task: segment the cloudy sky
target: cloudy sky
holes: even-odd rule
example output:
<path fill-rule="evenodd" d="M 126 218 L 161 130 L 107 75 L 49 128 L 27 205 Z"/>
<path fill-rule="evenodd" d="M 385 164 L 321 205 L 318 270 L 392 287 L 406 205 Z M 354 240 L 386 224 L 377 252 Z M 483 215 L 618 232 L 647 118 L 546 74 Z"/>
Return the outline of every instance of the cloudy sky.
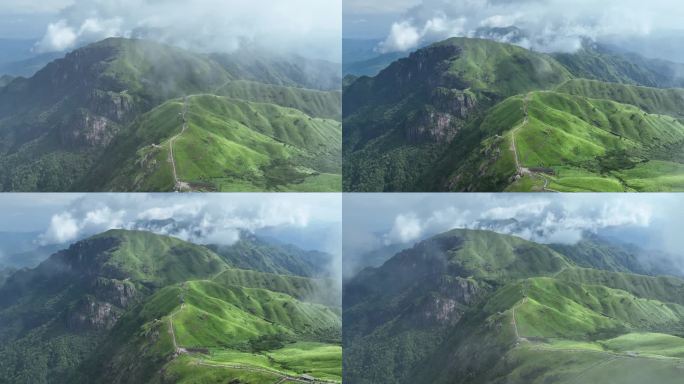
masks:
<path fill-rule="evenodd" d="M 670 51 L 681 51 L 680 44 L 668 38 L 682 35 L 684 7 L 679 0 L 606 0 L 599 2 L 592 0 L 378 0 L 371 1 L 355 0 L 344 0 L 344 37 L 358 38 L 362 37 L 382 39 L 379 51 L 407 51 L 426 43 L 454 36 L 471 36 L 479 27 L 504 27 L 515 26 L 526 31 L 530 38 L 518 43 L 526 47 L 544 51 L 573 51 L 579 48 L 582 36 L 597 40 L 627 44 L 633 43 L 632 48 L 641 50 L 635 42 L 646 37 L 659 40 L 659 52 L 650 52 L 657 55 L 673 56 Z"/>
<path fill-rule="evenodd" d="M 0 38 L 21 38 L 38 40 L 35 46 L 36 53 L 67 50 L 86 43 L 109 37 L 145 37 L 184 47 L 206 51 L 231 51 L 241 46 L 260 47 L 266 49 L 338 61 L 340 56 L 341 16 L 341 0 L 189 0 L 3 0 L 0 4 Z"/>
<path fill-rule="evenodd" d="M 255 194 L 203 194 L 189 195 L 167 194 L 4 194 L 0 196 L 0 232 L 35 232 L 35 245 L 42 245 L 69 243 L 112 228 L 145 229 L 200 243 L 231 244 L 237 240 L 242 230 L 276 237 L 308 249 L 316 249 L 339 254 L 341 196 L 331 194 Z M 172 218 L 176 223 L 172 225 L 155 224 Z"/>
<path fill-rule="evenodd" d="M 645 248 L 665 251 L 684 256 L 684 237 L 680 234 L 684 224 L 684 196 L 675 194 L 472 194 L 393 194 L 390 200 L 386 195 L 368 194 L 346 194 L 343 199 L 343 254 L 345 263 L 353 263 L 355 258 L 369 251 L 393 244 L 410 244 L 430 236 L 455 228 L 481 228 L 518 236 L 541 243 L 559 243 L 572 244 L 582 239 L 584 233 L 592 233 L 619 239 L 625 242 L 634 242 Z M 515 219 L 518 223 L 512 224 L 510 219 Z"/>

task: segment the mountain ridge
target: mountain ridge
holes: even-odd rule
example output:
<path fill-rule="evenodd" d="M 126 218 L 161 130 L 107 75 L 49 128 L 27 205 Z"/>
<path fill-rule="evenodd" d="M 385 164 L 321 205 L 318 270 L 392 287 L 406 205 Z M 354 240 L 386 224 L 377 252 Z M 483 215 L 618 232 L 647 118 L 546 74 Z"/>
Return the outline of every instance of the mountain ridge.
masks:
<path fill-rule="evenodd" d="M 551 55 L 529 51 L 517 46 L 482 39 L 454 38 L 419 49 L 407 58 L 395 61 L 373 78 L 361 76 L 345 84 L 344 109 L 343 187 L 347 191 L 597 191 L 676 191 L 682 188 L 679 172 L 682 162 L 677 154 L 682 142 L 679 127 L 681 96 L 678 89 L 655 89 L 644 86 L 675 86 L 676 72 L 663 72 L 662 63 L 611 52 L 597 46 L 588 46 L 575 54 Z M 534 103 L 551 91 L 578 98 L 537 108 Z M 616 76 L 584 73 L 570 64 L 582 65 L 596 57 L 602 58 L 595 65 Z M 621 140 L 628 125 L 632 133 L 646 132 L 644 136 L 632 136 L 633 143 L 609 142 L 610 134 Z M 605 115 L 600 119 L 591 117 L 584 126 L 575 122 L 593 113 Z M 535 106 L 537 115 L 527 119 L 527 104 Z M 531 147 L 547 154 L 542 157 L 523 151 Z M 576 103 L 590 104 L 591 113 L 577 109 Z M 588 141 L 607 143 L 595 149 Z M 617 113 L 625 115 L 632 122 L 625 122 L 623 116 L 610 116 Z M 634 68 L 643 69 L 643 74 L 630 72 Z M 542 120 L 544 127 L 540 127 L 534 118 Z M 560 128 L 555 125 L 561 120 L 566 122 Z M 595 80 L 582 79 L 577 76 L 587 76 Z M 642 114 L 649 119 L 635 119 Z M 561 119 L 557 114 L 568 114 Z"/>
<path fill-rule="evenodd" d="M 189 326 L 175 330 L 191 357 L 194 350 L 233 348 L 278 353 L 290 343 L 316 340 L 315 348 L 335 348 L 335 329 L 340 328 L 338 303 L 332 281 L 233 268 L 230 257 L 220 256 L 205 246 L 189 243 L 179 239 L 136 230 L 110 230 L 74 243 L 67 249 L 54 254 L 35 268 L 15 271 L 0 285 L 0 341 L 0 373 L 10 382 L 28 381 L 39 383 L 68 382 L 88 382 L 96 376 L 107 382 L 126 382 L 117 372 L 139 369 L 135 373 L 152 380 L 167 363 L 182 368 L 184 357 L 177 361 L 178 353 L 159 332 L 166 327 L 158 319 L 163 318 L 175 328 L 177 323 Z M 211 326 L 201 332 L 196 328 L 197 316 L 211 318 Z M 277 364 L 272 370 L 294 376 L 299 369 Z M 295 249 L 289 248 L 285 251 L 290 257 L 292 266 L 297 265 Z M 214 332 L 221 326 L 231 327 L 233 333 Z M 131 352 L 142 344 L 150 346 L 143 352 Z M 327 366 L 335 371 L 335 353 Z M 240 372 L 223 377 L 242 377 Z M 34 361 L 34 365 L 25 365 L 25 361 Z"/>
<path fill-rule="evenodd" d="M 298 63 L 288 63 L 293 58 L 260 56 L 248 57 L 240 54 L 210 55 L 194 53 L 167 45 L 136 39 L 110 38 L 77 49 L 50 63 L 30 78 L 16 78 L 0 89 L 0 162 L 3 170 L 0 174 L 1 189 L 11 191 L 61 191 L 83 188 L 79 181 L 101 161 L 101 157 L 116 139 L 120 139 L 141 116 L 171 99 L 216 91 L 217 86 L 238 80 L 261 81 L 265 84 L 235 90 L 223 89 L 230 95 L 245 97 L 251 100 L 284 104 L 284 106 L 304 108 L 307 112 L 334 117 L 336 109 L 335 79 L 339 78 L 333 64 L 297 58 Z M 328 82 L 320 89 L 333 90 L 329 93 L 319 93 L 304 89 Z M 325 175 L 323 189 L 334 189 L 333 177 Z M 237 182 L 236 189 L 245 188 Z"/>
<path fill-rule="evenodd" d="M 486 231 L 458 230 L 440 234 L 399 253 L 380 267 L 366 269 L 344 284 L 344 365 L 348 379 L 358 383 L 384 382 L 489 383 L 541 383 L 552 378 L 558 383 L 572 383 L 579 371 L 592 380 L 600 376 L 605 383 L 624 383 L 625 378 L 641 369 L 662 369 L 656 376 L 668 383 L 675 383 L 677 379 L 665 362 L 615 347 L 623 340 L 634 340 L 633 351 L 641 351 L 650 342 L 671 335 L 678 345 L 683 345 L 684 314 L 680 296 L 684 280 L 674 277 L 638 275 L 633 272 L 614 272 L 609 269 L 580 268 L 573 260 L 582 258 L 564 256 L 563 247 L 557 252 L 549 247 Z M 604 371 L 595 366 L 603 353 L 633 359 L 633 366 L 621 368 L 629 371 L 614 378 L 604 376 Z M 606 253 L 595 253 L 595 266 L 606 266 L 618 259 Z M 533 264 L 547 267 L 530 269 L 526 260 L 535 260 Z M 577 360 L 570 362 L 566 356 L 570 352 Z"/>

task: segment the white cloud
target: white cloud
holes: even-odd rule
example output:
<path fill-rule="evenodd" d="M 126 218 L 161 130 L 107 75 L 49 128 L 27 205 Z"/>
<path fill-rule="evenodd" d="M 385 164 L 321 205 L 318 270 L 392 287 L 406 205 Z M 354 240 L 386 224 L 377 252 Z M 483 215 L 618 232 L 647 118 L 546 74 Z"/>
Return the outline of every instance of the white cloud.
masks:
<path fill-rule="evenodd" d="M 397 243 L 407 243 L 419 239 L 423 233 L 423 224 L 415 214 L 400 214 L 394 219 L 394 224 L 392 228 L 385 238 L 385 242 L 387 245 Z"/>
<path fill-rule="evenodd" d="M 137 214 L 137 218 L 141 220 L 164 220 L 173 218 L 181 215 L 184 217 L 194 217 L 205 207 L 206 202 L 200 200 L 196 201 L 191 201 L 169 205 L 155 206 L 146 209 Z"/>
<path fill-rule="evenodd" d="M 40 238 L 41 244 L 65 243 L 114 228 L 146 230 L 195 242 L 231 244 L 238 240 L 240 231 L 254 232 L 261 229 L 281 227 L 306 229 L 322 222 L 339 223 L 341 209 L 339 197 L 325 194 L 218 194 L 189 196 L 121 194 L 117 195 L 87 195 L 72 203 L 68 207 L 52 216 L 49 227 Z"/>
<path fill-rule="evenodd" d="M 87 212 L 83 220 L 83 224 L 86 226 L 90 225 L 99 226 L 111 226 L 113 229 L 122 225 L 125 214 L 124 210 L 113 211 L 107 206 L 91 211 Z"/>
<path fill-rule="evenodd" d="M 478 201 L 480 205 L 474 205 L 479 196 L 460 197 L 460 204 L 447 204 L 440 206 L 426 207 L 420 210 L 411 204 L 406 207 L 410 212 L 401 211 L 394 216 L 394 220 L 390 230 L 383 235 L 384 245 L 408 243 L 456 228 L 484 229 L 515 236 L 541 243 L 575 243 L 583 238 L 585 232 L 595 233 L 606 228 L 623 227 L 647 227 L 653 222 L 654 208 L 650 202 L 640 201 L 633 201 L 627 197 L 617 197 L 607 201 L 600 199 L 585 199 L 581 196 L 564 201 L 550 197 L 519 198 L 501 197 L 494 198 L 487 202 Z"/>
<path fill-rule="evenodd" d="M 126 224 L 124 220 L 127 212 L 123 210 L 113 210 L 106 206 L 101 207 L 83 212 L 79 212 L 75 210 L 64 211 L 53 215 L 48 228 L 38 241 L 42 244 L 59 244 L 76 240 L 84 233 L 88 233 L 92 234 L 116 228 L 125 228 Z"/>
<path fill-rule="evenodd" d="M 411 22 L 406 20 L 393 23 L 390 33 L 386 40 L 380 44 L 379 50 L 383 52 L 406 51 L 416 47 L 423 40 L 437 40 L 444 36 L 457 36 L 465 34 L 466 19 L 462 17 L 454 19 L 450 19 L 445 14 L 440 13 L 425 22 L 421 30 Z"/>
<path fill-rule="evenodd" d="M 64 213 L 55 214 L 51 219 L 49 227 L 41 239 L 44 244 L 62 243 L 76 239 L 80 231 L 79 225 L 76 219 L 68 212 L 62 212 Z"/>
<path fill-rule="evenodd" d="M 345 14 L 374 14 L 397 13 L 405 11 L 408 7 L 412 7 L 419 4 L 421 0 L 402 0 L 380 1 L 356 0 L 344 0 L 343 5 Z"/>
<path fill-rule="evenodd" d="M 74 0 L 3 0 L 0 4 L 0 14 L 23 14 L 46 13 L 55 13 L 60 11 L 69 6 L 73 5 Z"/>
<path fill-rule="evenodd" d="M 406 51 L 417 46 L 421 38 L 421 35 L 417 28 L 408 21 L 393 22 L 390 33 L 386 40 L 382 43 L 380 48 L 381 52 L 396 51 Z"/>
<path fill-rule="evenodd" d="M 483 212 L 481 216 L 483 219 L 502 220 L 513 218 L 528 217 L 532 217 L 540 215 L 549 205 L 550 201 L 540 200 L 538 201 L 524 202 L 517 204 L 493 207 Z"/>
<path fill-rule="evenodd" d="M 176 45 L 184 48 L 202 51 L 231 51 L 242 46 L 263 48 L 280 53 L 296 53 L 312 57 L 338 60 L 341 53 L 341 0 L 290 0 L 286 1 L 274 0 L 247 1 L 241 0 L 194 0 L 190 6 L 186 0 L 75 0 L 72 5 L 63 9 L 59 14 L 62 20 L 50 25 L 37 48 L 43 51 L 61 51 L 108 37 L 141 37 Z"/>
<path fill-rule="evenodd" d="M 406 10 L 403 17 L 395 22 L 381 48 L 386 51 L 405 51 L 415 48 L 421 44 L 456 36 L 473 36 L 479 27 L 503 27 L 516 26 L 527 32 L 529 38 L 516 41 L 517 44 L 543 51 L 573 52 L 581 46 L 582 38 L 587 37 L 593 39 L 612 36 L 641 36 L 651 34 L 655 29 L 668 30 L 681 29 L 681 19 L 684 14 L 684 7 L 678 2 L 671 0 L 655 0 L 648 2 L 637 0 L 604 0 L 599 7 L 594 0 L 533 0 L 523 1 L 501 0 L 463 0 L 459 1 L 437 0 L 422 0 L 420 4 Z M 415 31 L 417 35 L 412 35 L 410 40 L 405 39 L 407 31 Z M 402 40 L 406 44 L 396 44 Z"/>
<path fill-rule="evenodd" d="M 61 20 L 57 22 L 49 24 L 46 32 L 43 38 L 38 42 L 36 47 L 38 52 L 63 51 L 74 47 L 78 38 L 78 34 L 74 30 L 74 29 L 67 24 L 66 20 Z"/>

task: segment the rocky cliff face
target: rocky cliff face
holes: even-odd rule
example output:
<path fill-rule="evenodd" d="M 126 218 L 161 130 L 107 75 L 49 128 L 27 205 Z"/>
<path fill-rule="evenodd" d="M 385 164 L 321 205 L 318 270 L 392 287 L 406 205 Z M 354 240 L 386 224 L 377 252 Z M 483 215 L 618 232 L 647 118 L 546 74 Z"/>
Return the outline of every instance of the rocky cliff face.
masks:
<path fill-rule="evenodd" d="M 127 281 L 123 281 L 98 277 L 91 282 L 91 294 L 84 295 L 72 308 L 68 310 L 66 316 L 67 328 L 73 330 L 109 330 L 115 325 L 125 310 L 139 298 L 138 292 L 133 284 Z"/>
<path fill-rule="evenodd" d="M 56 132 L 62 146 L 67 149 L 100 148 L 107 146 L 123 125 L 129 123 L 138 112 L 133 97 L 129 95 L 125 79 L 108 71 L 108 67 L 119 56 L 119 49 L 109 45 L 94 45 L 68 53 L 64 58 L 53 61 L 29 79 L 23 79 L 0 91 L 0 117 L 11 116 L 21 116 L 20 133 L 16 137 L 19 142 L 30 141 L 49 132 Z"/>
<path fill-rule="evenodd" d="M 346 117 L 370 105 L 398 105 L 397 109 L 391 109 L 388 114 L 397 116 L 385 126 L 364 127 L 364 135 L 373 136 L 398 126 L 408 143 L 430 142 L 443 143 L 450 143 L 479 105 L 474 94 L 467 90 L 470 85 L 456 74 L 449 71 L 452 61 L 457 59 L 463 54 L 462 48 L 455 45 L 436 45 L 416 51 L 408 57 L 397 61 L 381 72 L 374 78 L 362 77 L 345 89 L 344 102 L 344 113 Z"/>
<path fill-rule="evenodd" d="M 376 82 L 387 85 L 386 90 L 393 93 L 394 98 L 402 97 L 419 89 L 430 90 L 440 87 L 450 89 L 466 89 L 469 85 L 458 77 L 448 74 L 448 70 L 451 60 L 458 58 L 463 51 L 460 47 L 453 45 L 434 46 L 419 50 L 413 53 L 407 58 L 398 60 L 380 73 L 376 78 Z"/>
<path fill-rule="evenodd" d="M 121 310 L 117 309 L 110 303 L 97 301 L 95 298 L 88 296 L 79 301 L 67 314 L 67 328 L 74 331 L 91 330 L 107 330 L 112 328 L 121 316 Z"/>
<path fill-rule="evenodd" d="M 478 107 L 477 100 L 473 94 L 456 89 L 436 88 L 432 93 L 429 105 L 425 107 L 416 114 L 416 118 L 409 121 L 405 129 L 406 135 L 406 139 L 410 142 L 428 141 L 437 142 L 450 143 L 464 125 L 466 120 L 470 117 L 472 112 Z"/>
<path fill-rule="evenodd" d="M 106 238 L 89 239 L 74 244 L 69 249 L 58 254 L 59 261 L 53 264 L 62 266 L 64 273 L 73 274 L 75 283 L 84 288 L 83 295 L 66 313 L 66 324 L 69 329 L 76 330 L 102 330 L 109 329 L 114 326 L 125 309 L 137 301 L 141 296 L 134 284 L 126 279 L 120 271 L 103 265 L 108 259 L 108 252 L 119 244 L 116 239 Z"/>
<path fill-rule="evenodd" d="M 375 78 L 363 77 L 359 78 L 346 88 L 343 95 L 344 115 L 350 115 L 370 104 L 389 105 L 396 103 L 403 99 L 413 95 L 420 97 L 428 96 L 436 88 L 454 89 L 461 90 L 465 89 L 469 86 L 458 77 L 446 74 L 451 60 L 458 57 L 461 53 L 461 48 L 453 45 L 445 45 L 425 48 L 413 53 L 408 57 L 398 60 L 382 71 Z"/>
<path fill-rule="evenodd" d="M 467 308 L 479 301 L 489 289 L 485 284 L 469 279 L 458 277 L 444 276 L 439 279 L 438 287 L 423 301 L 421 310 L 416 312 L 420 317 L 418 320 L 423 324 L 454 325 L 461 319 Z"/>
<path fill-rule="evenodd" d="M 103 147 L 107 146 L 119 130 L 119 125 L 108 119 L 102 116 L 93 115 L 86 110 L 81 110 L 80 113 L 76 113 L 66 122 L 59 126 L 60 140 L 63 145 L 69 148 L 92 147 Z"/>
<path fill-rule="evenodd" d="M 124 280 L 124 281 L 99 277 L 93 283 L 93 289 L 95 297 L 105 302 L 111 303 L 121 308 L 126 308 L 138 298 L 138 292 L 136 289 L 134 284 L 129 281 Z"/>

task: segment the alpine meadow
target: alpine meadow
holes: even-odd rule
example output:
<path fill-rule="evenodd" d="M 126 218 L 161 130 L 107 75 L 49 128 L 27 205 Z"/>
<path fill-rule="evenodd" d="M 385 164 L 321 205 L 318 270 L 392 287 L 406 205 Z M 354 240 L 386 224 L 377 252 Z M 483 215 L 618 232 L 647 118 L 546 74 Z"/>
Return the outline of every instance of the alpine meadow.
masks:
<path fill-rule="evenodd" d="M 519 4 L 513 1 L 448 2 L 436 0 L 422 0 L 407 8 L 397 4 L 394 13 L 368 9 L 356 3 L 348 5 L 345 17 L 343 115 L 343 189 L 350 192 L 383 191 L 429 192 L 434 191 L 473 192 L 663 192 L 684 191 L 684 67 L 680 44 L 668 43 L 684 36 L 675 16 L 684 14 L 682 7 L 671 1 L 658 1 L 648 10 L 633 0 L 626 4 L 610 1 L 603 7 L 594 7 L 589 1 L 536 1 Z M 368 17 L 379 22 L 371 35 L 356 22 Z M 648 50 L 637 44 L 637 37 L 653 47 Z M 381 22 L 387 17 L 394 17 L 394 23 Z"/>
<path fill-rule="evenodd" d="M 27 215 L 21 226 L 32 231 L 13 230 L 6 221 L 0 222 L 3 238 L 24 237 L 31 241 L 0 241 L 2 255 L 35 249 L 41 256 L 31 261 L 15 257 L 0 257 L 0 341 L 0 375 L 2 383 L 256 383 L 297 382 L 338 383 L 342 382 L 341 311 L 338 258 L 339 197 L 331 196 L 288 197 L 239 195 L 183 198 L 155 194 L 142 199 L 135 195 L 60 196 L 51 204 L 29 194 L 0 198 L 0 206 L 35 204 L 31 209 L 14 208 Z M 274 217 L 264 213 L 281 211 L 284 203 L 291 208 L 289 216 Z M 54 243 L 60 251 L 40 253 L 40 247 Z M 80 228 L 76 233 L 59 232 L 71 223 Z M 42 209 L 53 212 L 46 222 L 37 212 Z M 172 204 L 183 212 L 175 215 L 166 208 Z M 322 213 L 317 204 L 338 208 Z M 315 235 L 322 239 L 318 242 L 301 240 Z M 120 219 L 93 222 L 93 217 Z"/>
<path fill-rule="evenodd" d="M 684 199 L 663 195 L 618 197 L 614 195 L 555 195 L 551 198 L 519 194 L 440 196 L 424 194 L 401 195 L 391 204 L 369 195 L 352 195 L 345 197 L 345 217 L 344 258 L 357 264 L 356 270 L 346 273 L 343 294 L 344 381 L 355 383 L 498 383 L 553 384 L 588 383 L 625 384 L 651 382 L 678 384 L 684 371 L 684 260 L 678 230 L 662 231 L 662 225 L 680 225 Z M 370 212 L 378 218 L 374 223 L 364 223 L 358 219 L 345 220 L 356 212 Z M 386 253 L 381 259 L 368 256 Z"/>
<path fill-rule="evenodd" d="M 341 71 L 335 46 L 340 45 L 338 16 L 307 0 L 297 0 L 299 15 L 291 21 L 282 6 L 271 0 L 255 2 L 203 0 L 193 3 L 189 11 L 185 2 L 171 0 L 155 4 L 146 0 L 132 0 L 122 9 L 113 2 L 49 1 L 44 6 L 51 22 L 45 24 L 39 5 L 7 11 L 19 27 L 30 28 L 34 38 L 13 38 L 20 32 L 4 26 L 0 36 L 0 52 L 8 54 L 0 68 L 0 190 L 25 192 L 100 191 L 141 192 L 301 191 L 341 191 Z M 279 17 L 289 26 L 265 25 L 262 20 Z"/>

